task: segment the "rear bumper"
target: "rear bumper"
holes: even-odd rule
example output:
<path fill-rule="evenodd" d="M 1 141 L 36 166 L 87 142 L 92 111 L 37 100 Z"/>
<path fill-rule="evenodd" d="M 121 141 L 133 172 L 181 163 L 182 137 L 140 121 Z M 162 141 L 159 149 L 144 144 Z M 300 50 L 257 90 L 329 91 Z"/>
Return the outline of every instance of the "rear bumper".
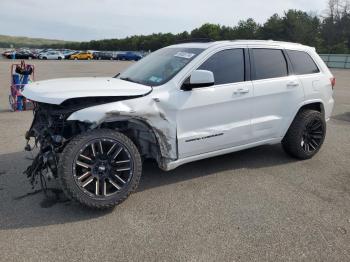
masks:
<path fill-rule="evenodd" d="M 334 107 L 335 102 L 333 98 L 334 97 L 331 97 L 325 106 L 325 117 L 326 121 L 330 121 L 329 120 L 332 115 L 332 114 Z"/>

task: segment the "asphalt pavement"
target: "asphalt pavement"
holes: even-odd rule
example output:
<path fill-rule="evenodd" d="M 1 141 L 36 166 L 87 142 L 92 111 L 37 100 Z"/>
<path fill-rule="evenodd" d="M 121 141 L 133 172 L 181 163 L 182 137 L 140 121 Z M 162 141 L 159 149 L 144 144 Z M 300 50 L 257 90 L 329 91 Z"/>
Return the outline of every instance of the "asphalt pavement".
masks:
<path fill-rule="evenodd" d="M 30 153 L 23 152 L 24 141 L 23 134 L 30 124 L 32 116 L 31 112 L 12 113 L 0 112 L 0 261 L 188 261 L 350 261 L 350 70 L 333 70 L 337 79 L 335 91 L 336 104 L 333 116 L 328 125 L 328 134 L 323 148 L 313 159 L 306 161 L 296 161 L 285 154 L 280 145 L 264 146 L 192 163 L 180 167 L 170 172 L 163 172 L 152 162 L 145 163 L 144 172 L 138 190 L 119 206 L 109 211 L 93 211 L 66 200 L 63 196 L 49 200 L 41 192 L 31 188 L 22 172 L 29 163 Z M 37 62 L 38 78 L 42 79 L 69 75 L 65 68 L 71 68 L 76 75 L 110 75 L 127 66 L 121 62 Z M 0 74 L 5 76 L 8 69 L 8 62 L 0 62 Z M 0 94 L 6 94 L 6 80 L 0 80 Z"/>

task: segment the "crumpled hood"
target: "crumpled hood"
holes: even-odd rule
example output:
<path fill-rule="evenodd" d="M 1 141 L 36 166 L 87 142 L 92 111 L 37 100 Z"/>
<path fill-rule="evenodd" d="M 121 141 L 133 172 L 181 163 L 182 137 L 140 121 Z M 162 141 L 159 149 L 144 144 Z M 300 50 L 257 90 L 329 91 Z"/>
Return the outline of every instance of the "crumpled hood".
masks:
<path fill-rule="evenodd" d="M 144 95 L 150 92 L 152 89 L 151 87 L 114 78 L 108 77 L 84 77 L 82 78 L 67 78 L 48 80 L 40 81 L 31 83 L 25 86 L 22 94 L 27 98 L 34 101 L 52 104 L 60 104 L 66 100 L 72 98 L 95 97 L 117 97 L 126 96 L 128 97 Z"/>

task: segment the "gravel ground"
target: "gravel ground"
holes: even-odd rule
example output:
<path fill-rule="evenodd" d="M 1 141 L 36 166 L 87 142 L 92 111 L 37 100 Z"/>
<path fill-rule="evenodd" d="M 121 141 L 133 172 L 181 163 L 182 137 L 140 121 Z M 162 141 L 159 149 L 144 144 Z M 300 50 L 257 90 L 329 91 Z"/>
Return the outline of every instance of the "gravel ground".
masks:
<path fill-rule="evenodd" d="M 323 148 L 316 157 L 308 161 L 299 162 L 288 157 L 279 146 L 265 146 L 189 164 L 170 172 L 163 172 L 151 163 L 146 163 L 139 190 L 114 210 L 106 212 L 91 211 L 63 199 L 56 201 L 45 199 L 42 193 L 32 190 L 22 172 L 29 163 L 28 154 L 23 152 L 24 141 L 23 136 L 31 121 L 31 112 L 10 113 L 6 111 L 0 114 L 0 261 L 207 261 L 350 261 L 350 70 L 333 70 L 338 82 L 335 91 L 336 104 L 334 115 L 329 123 L 327 138 Z M 38 79 L 74 76 L 114 75 L 129 64 L 118 62 L 103 62 L 35 61 Z M 9 86 L 9 62 L 2 60 L 0 64 L 0 105 L 3 110 L 7 108 L 7 97 Z"/>

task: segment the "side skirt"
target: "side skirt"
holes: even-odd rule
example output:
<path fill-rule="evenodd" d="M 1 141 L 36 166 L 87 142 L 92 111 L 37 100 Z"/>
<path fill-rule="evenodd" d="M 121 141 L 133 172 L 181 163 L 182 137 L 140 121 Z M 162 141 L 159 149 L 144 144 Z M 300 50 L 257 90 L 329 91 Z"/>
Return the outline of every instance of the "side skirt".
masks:
<path fill-rule="evenodd" d="M 200 160 L 230 153 L 240 151 L 246 149 L 269 144 L 269 145 L 281 143 L 282 137 L 278 137 L 280 138 L 275 138 L 261 141 L 248 144 L 229 148 L 219 150 L 198 155 L 188 157 L 181 159 L 175 160 L 177 161 L 168 162 L 165 166 L 164 170 L 169 171 L 174 169 L 184 164 Z"/>

